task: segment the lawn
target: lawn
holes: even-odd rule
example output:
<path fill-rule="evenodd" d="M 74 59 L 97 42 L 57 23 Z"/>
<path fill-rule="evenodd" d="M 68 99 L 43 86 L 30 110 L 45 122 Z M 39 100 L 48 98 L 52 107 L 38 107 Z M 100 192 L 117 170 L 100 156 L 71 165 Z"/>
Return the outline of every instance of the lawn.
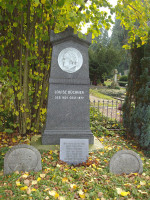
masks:
<path fill-rule="evenodd" d="M 138 200 L 146 200 L 149 198 L 150 176 L 150 160 L 148 156 L 148 152 L 141 151 L 133 141 L 126 139 L 124 131 L 113 132 L 112 129 L 118 127 L 119 124 L 110 122 L 107 126 L 111 128 L 111 131 L 103 127 L 103 123 L 107 123 L 101 119 L 101 115 L 92 109 L 90 114 L 91 124 L 91 129 L 93 133 L 103 144 L 105 148 L 90 153 L 88 161 L 77 166 L 71 166 L 59 160 L 59 151 L 53 151 L 41 152 L 42 160 L 42 170 L 38 172 L 18 172 L 5 176 L 3 174 L 3 162 L 4 156 L 10 145 L 12 146 L 21 143 L 25 143 L 30 144 L 30 136 L 22 138 L 16 135 L 12 137 L 8 137 L 8 134 L 2 133 L 0 134 L 1 142 L 1 152 L 0 159 L 1 163 L 0 180 L 0 199 L 13 199 L 17 200 L 24 199 L 31 199 L 35 200 L 48 199 L 71 200 L 75 199 L 106 200 L 115 199 L 119 200 L 123 199 Z M 110 159 L 118 150 L 129 149 L 138 153 L 142 160 L 143 164 L 143 173 L 142 175 L 135 173 L 127 175 L 115 175 L 109 172 L 109 165 Z"/>
<path fill-rule="evenodd" d="M 97 97 L 101 99 L 112 100 L 116 100 L 111 97 L 107 95 L 101 93 L 100 90 L 94 89 L 91 88 L 90 90 L 90 94 L 93 96 Z"/>

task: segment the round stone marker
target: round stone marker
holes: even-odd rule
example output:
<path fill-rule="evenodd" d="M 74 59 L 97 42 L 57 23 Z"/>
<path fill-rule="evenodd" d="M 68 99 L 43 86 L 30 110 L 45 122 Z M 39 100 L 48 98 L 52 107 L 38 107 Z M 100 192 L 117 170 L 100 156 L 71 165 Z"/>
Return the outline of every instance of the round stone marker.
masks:
<path fill-rule="evenodd" d="M 141 174 L 143 171 L 143 167 L 142 162 L 138 154 L 133 151 L 129 150 L 121 150 L 114 154 L 115 155 L 111 158 L 109 168 L 110 168 L 110 172 L 116 174 L 124 174 L 137 173 Z"/>
<path fill-rule="evenodd" d="M 20 144 L 20 145 L 13 146 L 6 154 L 4 160 L 4 174 L 9 174 L 15 171 L 28 171 L 26 172 L 33 171 L 38 171 L 42 169 L 41 162 L 41 156 L 38 150 L 32 146 L 24 144 Z"/>

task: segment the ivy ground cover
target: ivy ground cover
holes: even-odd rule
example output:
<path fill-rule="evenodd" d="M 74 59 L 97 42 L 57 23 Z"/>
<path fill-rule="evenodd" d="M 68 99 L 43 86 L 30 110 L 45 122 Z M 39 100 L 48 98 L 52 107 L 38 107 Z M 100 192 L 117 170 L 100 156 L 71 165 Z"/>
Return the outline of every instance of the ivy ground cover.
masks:
<path fill-rule="evenodd" d="M 2 133 L 1 134 L 0 165 L 0 199 L 13 199 L 17 200 L 24 199 L 34 199 L 32 200 L 51 199 L 66 200 L 81 199 L 98 200 L 125 199 L 132 200 L 149 199 L 150 175 L 150 160 L 147 154 L 139 150 L 137 146 L 133 141 L 125 140 L 124 133 L 120 131 L 113 133 L 113 131 L 109 132 L 106 128 L 101 129 L 102 125 L 102 121 L 98 113 L 94 111 L 91 116 L 91 127 L 92 131 L 103 144 L 104 148 L 90 153 L 89 158 L 86 163 L 76 166 L 70 166 L 59 160 L 59 151 L 55 151 L 41 152 L 43 169 L 38 172 L 18 172 L 5 176 L 3 174 L 3 164 L 4 156 L 10 146 L 20 143 L 30 143 L 30 138 L 28 137 L 21 138 L 21 136 L 14 135 L 8 138 L 8 134 Z M 116 175 L 109 173 L 109 160 L 118 150 L 129 149 L 138 153 L 142 160 L 143 164 L 143 174 L 141 175 L 135 173 L 127 175 Z M 100 119 L 100 124 L 98 131 L 94 125 L 94 121 L 97 125 Z"/>

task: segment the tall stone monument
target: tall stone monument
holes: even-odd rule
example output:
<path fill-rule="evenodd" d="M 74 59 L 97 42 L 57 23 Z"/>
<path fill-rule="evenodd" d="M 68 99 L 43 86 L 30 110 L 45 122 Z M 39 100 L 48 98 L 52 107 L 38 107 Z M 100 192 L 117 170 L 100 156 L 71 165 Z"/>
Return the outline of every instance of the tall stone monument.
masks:
<path fill-rule="evenodd" d="M 68 28 L 66 31 L 56 34 L 52 31 L 50 38 L 53 47 L 52 56 L 51 67 L 49 92 L 47 112 L 47 119 L 45 129 L 42 136 L 42 145 L 53 145 L 60 144 L 60 138 L 68 138 L 85 139 L 89 139 L 89 144 L 93 144 L 94 137 L 90 130 L 89 121 L 89 83 L 90 85 L 89 71 L 88 48 L 91 42 L 91 35 L 86 36 L 86 39 L 82 39 L 78 37 L 78 35 L 74 34 L 74 30 L 72 28 Z"/>

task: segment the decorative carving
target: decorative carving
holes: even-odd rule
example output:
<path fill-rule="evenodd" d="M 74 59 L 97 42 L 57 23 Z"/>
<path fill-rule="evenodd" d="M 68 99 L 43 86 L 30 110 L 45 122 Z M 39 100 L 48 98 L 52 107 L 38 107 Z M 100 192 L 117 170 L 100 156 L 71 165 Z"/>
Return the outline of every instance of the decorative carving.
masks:
<path fill-rule="evenodd" d="M 74 48 L 66 48 L 64 49 L 59 53 L 58 60 L 59 67 L 64 71 L 68 73 L 73 73 L 79 70 L 82 66 L 83 62 L 83 58 L 81 52 Z"/>

